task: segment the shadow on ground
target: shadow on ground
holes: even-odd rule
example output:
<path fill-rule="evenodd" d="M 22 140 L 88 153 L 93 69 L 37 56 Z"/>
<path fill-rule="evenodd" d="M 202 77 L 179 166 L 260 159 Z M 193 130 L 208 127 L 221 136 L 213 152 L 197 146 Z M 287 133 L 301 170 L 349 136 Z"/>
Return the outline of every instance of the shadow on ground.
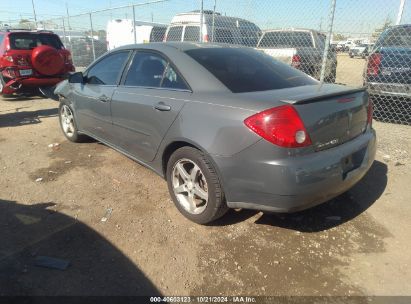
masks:
<path fill-rule="evenodd" d="M 102 236 L 89 227 L 73 218 L 52 210 L 54 203 L 41 203 L 34 205 L 24 205 L 0 199 L 0 296 L 9 295 L 27 295 L 31 296 L 42 295 L 120 295 L 124 296 L 141 295 L 159 295 L 159 291 L 139 269 L 121 252 Z M 64 270 L 59 270 L 36 266 L 36 261 L 41 255 L 70 261 L 70 265 Z"/>
<path fill-rule="evenodd" d="M 287 214 L 277 213 L 265 213 L 254 223 L 259 224 L 275 226 L 303 232 L 315 232 L 327 230 L 340 225 L 353 219 L 368 209 L 381 196 L 385 189 L 387 184 L 387 166 L 379 161 L 375 161 L 367 174 L 360 182 L 347 192 L 333 199 L 318 206 L 299 212 Z M 212 225 L 222 226 L 231 225 L 245 220 L 259 213 L 253 210 L 245 210 L 237 211 L 231 210 L 228 214 L 214 223 Z"/>
<path fill-rule="evenodd" d="M 25 125 L 32 124 L 36 124 L 41 123 L 41 118 L 54 117 L 58 115 L 58 108 L 51 108 L 53 109 L 48 109 L 32 111 L 27 111 L 8 113 L 0 115 L 0 127 L 12 127 Z"/>

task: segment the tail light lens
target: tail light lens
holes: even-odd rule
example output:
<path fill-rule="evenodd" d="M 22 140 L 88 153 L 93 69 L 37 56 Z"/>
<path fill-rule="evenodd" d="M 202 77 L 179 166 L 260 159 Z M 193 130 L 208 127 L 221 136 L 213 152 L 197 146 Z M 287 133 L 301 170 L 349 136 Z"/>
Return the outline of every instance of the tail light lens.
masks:
<path fill-rule="evenodd" d="M 203 38 L 203 42 L 207 42 L 208 44 L 209 40 L 209 35 L 207 34 L 205 34 Z"/>
<path fill-rule="evenodd" d="M 256 114 L 247 118 L 244 122 L 246 126 L 261 137 L 274 144 L 282 147 L 293 148 L 309 146 L 312 142 L 298 113 L 292 105 L 285 105 L 274 108 L 272 108 Z"/>
<path fill-rule="evenodd" d="M 367 108 L 367 122 L 369 126 L 372 126 L 373 112 L 373 103 L 371 99 L 369 99 L 369 102 Z"/>
<path fill-rule="evenodd" d="M 298 55 L 293 55 L 291 65 L 295 68 L 299 68 L 301 64 L 301 57 Z"/>
<path fill-rule="evenodd" d="M 72 59 L 71 53 L 70 55 L 69 53 L 66 57 L 66 64 L 73 64 Z"/>
<path fill-rule="evenodd" d="M 377 53 L 373 53 L 375 54 L 371 54 L 369 57 L 367 68 L 367 75 L 370 76 L 377 76 L 379 71 L 380 66 L 382 57 L 382 55 Z"/>

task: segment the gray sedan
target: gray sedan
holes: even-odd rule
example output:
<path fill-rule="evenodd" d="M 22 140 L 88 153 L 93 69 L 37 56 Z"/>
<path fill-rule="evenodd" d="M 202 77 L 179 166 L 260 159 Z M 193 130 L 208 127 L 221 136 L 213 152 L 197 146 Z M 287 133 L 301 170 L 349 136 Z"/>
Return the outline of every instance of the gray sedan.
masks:
<path fill-rule="evenodd" d="M 111 51 L 91 64 L 85 71 L 72 74 L 68 80 L 59 84 L 55 92 L 60 98 L 60 123 L 66 138 L 77 143 L 89 135 L 153 170 L 167 180 L 170 195 L 179 211 L 190 220 L 203 224 L 219 218 L 230 208 L 244 208 L 278 212 L 292 212 L 322 203 L 348 190 L 364 176 L 374 160 L 376 148 L 376 136 L 372 126 L 372 105 L 365 90 L 329 84 L 320 85 L 315 79 L 258 51 L 249 48 L 220 45 L 191 43 L 154 43 L 125 46 Z"/>

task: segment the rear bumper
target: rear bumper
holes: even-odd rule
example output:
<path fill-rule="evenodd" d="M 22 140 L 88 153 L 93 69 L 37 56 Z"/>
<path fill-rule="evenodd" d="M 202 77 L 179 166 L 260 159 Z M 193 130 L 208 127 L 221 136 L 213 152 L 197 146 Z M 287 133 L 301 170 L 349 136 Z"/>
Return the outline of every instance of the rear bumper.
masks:
<path fill-rule="evenodd" d="M 369 82 L 365 84 L 367 88 L 369 93 L 371 94 L 387 96 L 398 97 L 405 97 L 410 98 L 411 94 L 411 84 L 386 83 Z"/>
<path fill-rule="evenodd" d="M 3 93 L 6 94 L 11 94 L 18 91 L 23 88 L 27 88 L 46 87 L 53 86 L 65 79 L 65 77 L 40 78 L 37 78 L 31 77 L 29 78 L 15 78 L 11 80 L 6 83 L 3 89 Z"/>
<path fill-rule="evenodd" d="M 375 131 L 371 129 L 364 134 L 351 141 L 336 147 L 326 150 L 301 156 L 291 156 L 274 160 L 273 145 L 263 140 L 241 152 L 231 157 L 213 157 L 222 177 L 223 186 L 227 200 L 227 205 L 231 208 L 240 208 L 279 212 L 292 212 L 305 209 L 322 203 L 337 196 L 351 188 L 364 176 L 371 166 L 374 160 L 376 151 L 376 138 Z M 348 170 L 345 163 L 350 158 L 354 166 Z"/>

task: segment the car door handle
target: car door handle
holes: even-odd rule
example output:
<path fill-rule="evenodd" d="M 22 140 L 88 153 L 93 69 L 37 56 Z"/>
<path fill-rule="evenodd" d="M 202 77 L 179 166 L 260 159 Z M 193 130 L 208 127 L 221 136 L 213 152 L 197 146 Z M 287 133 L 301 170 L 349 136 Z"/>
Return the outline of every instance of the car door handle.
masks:
<path fill-rule="evenodd" d="M 98 99 L 103 102 L 106 102 L 110 101 L 110 98 L 105 95 L 101 95 Z"/>
<path fill-rule="evenodd" d="M 160 102 L 158 103 L 153 107 L 157 110 L 162 111 L 169 111 L 171 110 L 171 106 L 168 105 L 162 102 Z"/>

